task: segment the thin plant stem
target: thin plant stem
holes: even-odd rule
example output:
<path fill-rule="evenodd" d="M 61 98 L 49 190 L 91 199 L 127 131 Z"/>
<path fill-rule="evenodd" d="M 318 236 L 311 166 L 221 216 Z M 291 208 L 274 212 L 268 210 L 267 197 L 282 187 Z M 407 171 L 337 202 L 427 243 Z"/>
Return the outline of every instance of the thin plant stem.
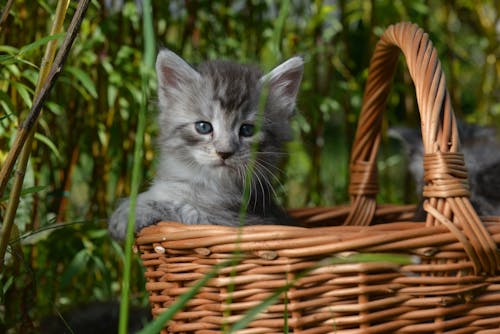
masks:
<path fill-rule="evenodd" d="M 14 0 L 8 0 L 3 10 L 2 11 L 0 19 L 0 33 L 2 30 L 2 26 L 4 22 L 5 22 L 7 18 L 11 8 L 14 2 Z"/>
<path fill-rule="evenodd" d="M 273 35 L 271 47 L 272 47 L 272 55 L 279 59 L 282 57 L 282 37 L 286 19 L 289 15 L 290 9 L 290 0 L 281 1 L 281 5 L 278 17 L 276 21 L 275 20 L 275 25 L 273 31 Z"/>
<path fill-rule="evenodd" d="M 50 71 L 37 96 L 35 96 L 31 109 L 26 119 L 22 122 L 14 140 L 13 144 L 0 171 L 0 198 L 3 197 L 4 192 L 15 164 L 19 156 L 22 149 L 28 138 L 32 128 L 37 124 L 42 108 L 47 97 L 57 78 L 60 74 L 71 49 L 73 43 L 77 35 L 89 4 L 91 0 L 80 0 L 64 39 L 58 51 Z"/>
<path fill-rule="evenodd" d="M 251 148 L 249 163 L 246 169 L 242 199 L 239 215 L 239 228 L 237 234 L 236 246 L 240 244 L 242 233 L 241 227 L 245 226 L 245 222 L 251 193 L 252 179 L 256 164 L 257 155 L 259 147 L 259 143 L 256 141 Z M 265 108 L 269 94 L 269 81 L 265 80 L 262 84 L 262 90 L 260 95 L 255 124 L 255 133 L 258 134 L 262 129 L 262 125 L 264 116 Z M 233 253 L 234 264 L 230 276 L 233 280 L 237 274 L 236 267 L 236 261 L 241 255 L 241 251 L 238 246 Z M 228 297 L 225 302 L 230 305 L 232 301 L 232 295 L 235 287 L 232 280 L 228 286 Z M 224 311 L 224 317 L 230 317 L 230 307 Z M 227 332 L 227 324 L 223 324 L 224 332 Z"/>
<path fill-rule="evenodd" d="M 242 199 L 239 215 L 239 225 L 240 227 L 244 226 L 251 194 L 252 180 L 257 161 L 257 155 L 259 147 L 259 143 L 256 141 L 251 148 L 249 163 L 246 169 Z M 271 49 L 275 59 L 281 59 L 281 37 L 287 15 L 288 16 L 290 4 L 289 1 L 283 1 L 278 18 L 274 27 L 273 36 L 271 40 Z M 262 129 L 266 105 L 269 95 L 269 80 L 265 80 L 262 83 L 262 90 L 260 95 L 255 125 L 255 132 L 259 133 Z M 235 287 L 233 282 L 231 282 L 228 287 L 228 297 L 225 303 L 230 304 L 232 300 L 232 293 Z M 239 258 L 241 254 L 241 251 L 238 246 L 234 252 L 235 258 Z M 233 278 L 237 275 L 236 268 L 236 264 L 231 272 L 231 277 Z M 236 243 L 238 245 L 241 238 L 241 227 L 238 232 Z M 225 318 L 230 316 L 230 307 L 224 313 Z M 224 333 L 228 330 L 227 325 L 224 325 Z"/>
<path fill-rule="evenodd" d="M 7 245 L 9 241 L 12 227 L 19 203 L 26 170 L 32 148 L 32 144 L 36 126 L 33 126 L 29 132 L 27 139 L 22 148 L 9 198 L 9 200 L 5 215 L 0 243 L 0 271 L 3 266 L 3 261 L 5 254 Z M 35 100 L 39 95 L 42 87 L 45 83 L 54 60 L 57 47 L 58 40 L 56 39 L 48 42 L 41 64 L 38 78 L 35 89 L 34 98 Z M 64 22 L 69 4 L 70 0 L 60 0 L 57 5 L 54 20 L 51 28 L 50 35 L 58 34 L 62 31 Z"/>
<path fill-rule="evenodd" d="M 146 123 L 146 116 L 148 101 L 148 89 L 151 76 L 151 71 L 153 67 L 155 50 L 153 25 L 152 20 L 152 9 L 150 0 L 144 0 L 142 4 L 143 16 L 143 30 L 144 48 L 142 80 L 142 101 L 138 116 L 137 132 L 135 143 L 131 185 L 130 204 L 125 245 L 125 259 L 123 272 L 120 307 L 119 334 L 127 334 L 129 306 L 129 293 L 131 273 L 132 254 L 132 250 L 134 234 L 136 204 L 140 181 L 140 172 L 143 153 L 143 146 Z"/>
<path fill-rule="evenodd" d="M 198 281 L 186 292 L 181 295 L 166 311 L 162 313 L 154 320 L 141 330 L 138 334 L 155 334 L 160 332 L 166 322 L 173 318 L 176 313 L 181 310 L 184 305 L 191 300 L 202 287 L 211 279 L 215 277 L 219 272 L 222 269 L 229 266 L 234 266 L 235 260 L 238 264 L 243 259 L 240 257 L 235 257 L 231 259 L 220 263 L 212 267 L 213 268 Z"/>
<path fill-rule="evenodd" d="M 229 333 L 234 333 L 244 328 L 261 312 L 278 301 L 281 294 L 285 294 L 284 299 L 285 304 L 284 317 L 284 332 L 288 332 L 288 314 L 287 303 L 288 299 L 286 293 L 302 278 L 306 276 L 314 270 L 323 267 L 331 265 L 356 263 L 360 262 L 367 263 L 374 262 L 374 263 L 387 261 L 404 265 L 411 264 L 412 260 L 411 256 L 396 254 L 368 253 L 361 254 L 355 254 L 344 256 L 335 255 L 317 261 L 314 265 L 295 274 L 283 286 L 276 289 L 273 294 L 266 298 L 261 303 L 250 309 L 230 328 Z"/>

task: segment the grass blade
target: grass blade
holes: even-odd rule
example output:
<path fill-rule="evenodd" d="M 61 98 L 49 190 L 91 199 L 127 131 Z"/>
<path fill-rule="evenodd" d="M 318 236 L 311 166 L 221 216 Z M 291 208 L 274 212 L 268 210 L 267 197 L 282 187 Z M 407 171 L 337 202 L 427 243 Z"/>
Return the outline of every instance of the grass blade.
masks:
<path fill-rule="evenodd" d="M 238 321 L 230 328 L 229 333 L 231 333 L 244 328 L 261 312 L 265 310 L 268 306 L 273 305 L 278 300 L 280 295 L 285 293 L 297 283 L 298 280 L 304 277 L 313 270 L 327 265 L 356 263 L 361 262 L 386 262 L 402 264 L 411 264 L 412 260 L 411 256 L 398 254 L 370 253 L 364 253 L 362 254 L 350 254 L 346 256 L 341 256 L 339 255 L 319 261 L 312 267 L 296 274 L 294 278 L 282 287 L 276 289 L 274 293 L 265 299 L 259 304 L 251 309 Z M 284 330 L 288 332 L 287 298 L 285 294 L 284 299 L 285 306 L 284 319 Z"/>
<path fill-rule="evenodd" d="M 17 56 L 20 56 L 33 50 L 38 48 L 43 45 L 46 44 L 51 41 L 54 40 L 60 39 L 64 37 L 64 33 L 60 32 L 62 33 L 58 33 L 44 37 L 34 42 L 24 46 L 20 48 Z"/>
<path fill-rule="evenodd" d="M 82 85 L 85 89 L 93 98 L 97 98 L 97 93 L 96 88 L 94 83 L 88 74 L 84 71 L 83 70 L 73 66 L 67 66 L 66 68 L 66 72 L 70 73 L 75 76 L 75 77 Z"/>
<path fill-rule="evenodd" d="M 191 298 L 195 296 L 198 291 L 211 279 L 215 277 L 222 268 L 234 265 L 235 260 L 238 262 L 242 259 L 239 257 L 234 257 L 234 258 L 224 262 L 215 266 L 201 279 L 188 291 L 180 296 L 175 303 L 170 306 L 167 311 L 162 313 L 142 330 L 137 334 L 156 334 L 161 331 L 165 323 L 171 319 Z"/>
<path fill-rule="evenodd" d="M 44 190 L 48 188 L 48 186 L 31 186 L 33 187 L 29 187 L 22 190 L 20 196 L 22 197 L 31 194 L 36 193 L 40 191 Z M 0 199 L 0 201 L 2 201 L 3 202 L 8 200 L 9 196 L 5 196 Z"/>
<path fill-rule="evenodd" d="M 130 207 L 125 245 L 125 255 L 124 270 L 122 284 L 120 308 L 119 334 L 127 334 L 129 304 L 128 304 L 130 284 L 133 239 L 134 235 L 135 215 L 135 209 L 139 187 L 140 179 L 140 172 L 143 153 L 143 146 L 146 123 L 146 116 L 148 100 L 149 83 L 154 60 L 155 47 L 154 44 L 154 35 L 152 23 L 152 9 L 150 0 L 144 0 L 142 4 L 143 16 L 143 27 L 144 49 L 142 79 L 142 99 L 138 117 L 137 134 L 135 143 L 130 201 Z"/>
<path fill-rule="evenodd" d="M 63 159 L 57 147 L 54 142 L 53 142 L 46 136 L 40 133 L 36 132 L 34 135 L 34 138 L 47 146 L 52 152 L 57 159 L 58 160 L 62 163 Z"/>

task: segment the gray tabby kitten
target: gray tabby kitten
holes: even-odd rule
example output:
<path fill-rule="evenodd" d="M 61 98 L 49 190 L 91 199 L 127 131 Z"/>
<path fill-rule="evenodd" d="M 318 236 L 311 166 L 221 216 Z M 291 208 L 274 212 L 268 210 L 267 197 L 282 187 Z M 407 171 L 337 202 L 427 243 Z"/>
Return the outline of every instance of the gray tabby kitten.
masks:
<path fill-rule="evenodd" d="M 158 54 L 156 65 L 159 87 L 159 163 L 157 173 L 149 190 L 139 195 L 137 199 L 135 233 L 146 226 L 162 221 L 176 221 L 191 224 L 238 225 L 245 179 L 253 145 L 257 145 L 255 168 L 251 177 L 250 198 L 244 224 L 293 224 L 291 220 L 273 200 L 272 181 L 278 169 L 277 164 L 283 155 L 283 144 L 291 139 L 291 130 L 289 122 L 295 107 L 295 102 L 303 72 L 303 59 L 295 56 L 274 69 L 264 76 L 257 67 L 224 61 L 210 61 L 202 63 L 196 70 L 170 50 L 163 50 Z M 124 200 L 110 218 L 109 233 L 116 239 L 124 239 L 129 209 L 129 200 Z M 267 85 L 268 93 L 260 131 L 256 131 L 256 126 L 259 101 L 263 85 Z"/>
<path fill-rule="evenodd" d="M 490 127 L 485 127 L 469 124 L 462 122 L 458 122 L 458 128 L 461 145 L 461 151 L 464 155 L 465 162 L 468 173 L 469 184 L 471 193 L 471 202 L 479 215 L 500 215 L 500 142 L 495 129 Z M 422 193 L 423 181 L 423 146 L 420 130 L 401 127 L 396 127 L 389 130 L 389 135 L 398 139 L 403 143 L 409 163 L 408 168 L 414 179 L 417 186 L 418 195 Z"/>

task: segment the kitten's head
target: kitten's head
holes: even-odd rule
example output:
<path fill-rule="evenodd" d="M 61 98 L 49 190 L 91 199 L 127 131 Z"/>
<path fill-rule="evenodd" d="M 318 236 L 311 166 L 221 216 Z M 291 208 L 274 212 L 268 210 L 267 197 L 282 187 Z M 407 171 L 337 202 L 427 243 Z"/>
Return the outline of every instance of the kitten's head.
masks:
<path fill-rule="evenodd" d="M 257 67 L 224 61 L 211 61 L 202 63 L 196 70 L 170 50 L 161 50 L 157 58 L 156 67 L 159 85 L 159 124 L 160 128 L 159 145 L 162 152 L 162 160 L 179 163 L 186 168 L 206 172 L 214 171 L 220 175 L 233 174 L 242 177 L 242 170 L 249 162 L 253 145 L 258 146 L 257 161 L 263 173 L 267 174 L 282 154 L 282 144 L 292 138 L 289 121 L 293 113 L 296 98 L 303 71 L 303 60 L 299 57 L 291 58 L 264 76 Z M 264 86 L 268 87 L 268 96 L 261 121 L 257 120 L 259 113 L 259 100 Z M 257 130 L 261 123 L 260 131 Z"/>
<path fill-rule="evenodd" d="M 468 172 L 468 178 L 471 194 L 471 201 L 479 214 L 486 215 L 496 215 L 500 214 L 500 195 L 497 190 L 500 186 L 500 142 L 495 128 L 475 125 L 459 121 L 458 124 L 458 129 L 461 146 L 460 150 L 464 155 L 465 164 Z M 408 160 L 408 168 L 414 179 L 417 186 L 417 194 L 421 194 L 424 183 L 423 176 L 423 159 L 424 151 L 420 129 L 399 127 L 389 129 L 389 136 L 399 139 L 402 143 Z"/>

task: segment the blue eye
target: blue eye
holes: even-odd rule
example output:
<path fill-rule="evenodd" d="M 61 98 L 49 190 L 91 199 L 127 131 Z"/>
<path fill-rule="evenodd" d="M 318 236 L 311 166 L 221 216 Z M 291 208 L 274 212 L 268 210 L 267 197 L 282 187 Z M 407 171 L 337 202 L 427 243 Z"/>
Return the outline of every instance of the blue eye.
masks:
<path fill-rule="evenodd" d="M 213 127 L 212 126 L 209 122 L 201 121 L 199 121 L 195 123 L 195 128 L 198 133 L 204 135 L 211 133 L 213 131 Z"/>
<path fill-rule="evenodd" d="M 248 124 L 244 124 L 240 127 L 239 134 L 241 136 L 246 137 L 250 137 L 254 135 L 254 125 Z"/>

